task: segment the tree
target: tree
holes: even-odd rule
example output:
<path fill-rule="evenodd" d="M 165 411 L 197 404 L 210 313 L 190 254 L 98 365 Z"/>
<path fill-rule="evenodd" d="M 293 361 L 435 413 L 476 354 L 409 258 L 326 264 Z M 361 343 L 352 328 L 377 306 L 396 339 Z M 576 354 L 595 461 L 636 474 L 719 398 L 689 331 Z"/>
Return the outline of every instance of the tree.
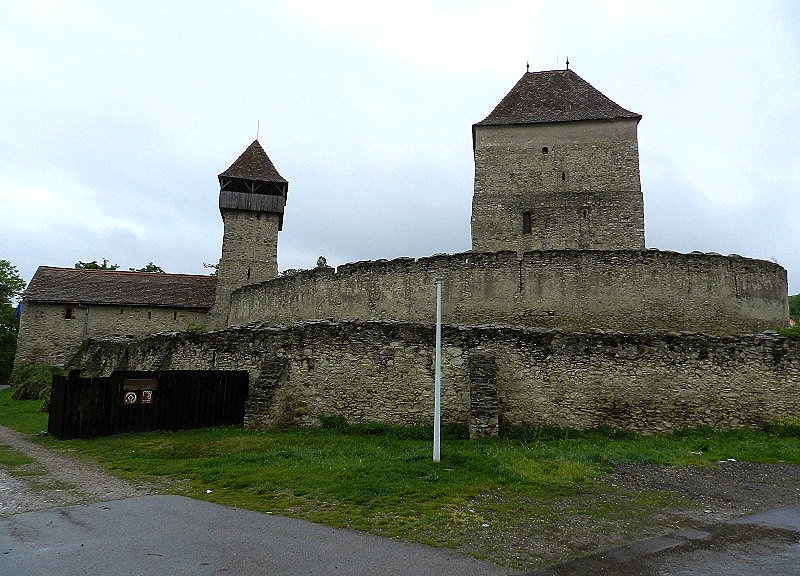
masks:
<path fill-rule="evenodd" d="M 8 260 L 0 260 L 0 303 L 9 304 L 21 294 L 26 285 L 25 281 L 20 277 L 17 268 L 11 264 Z"/>
<path fill-rule="evenodd" d="M 138 272 L 153 273 L 158 273 L 163 274 L 166 272 L 162 268 L 156 265 L 151 261 L 145 267 L 138 269 L 133 268 L 129 268 L 130 271 Z"/>
<path fill-rule="evenodd" d="M 800 294 L 788 297 L 789 304 L 790 316 L 796 320 L 796 321 L 800 321 Z"/>
<path fill-rule="evenodd" d="M 26 283 L 19 275 L 17 268 L 6 260 L 0 260 L 0 385 L 5 385 L 8 381 L 13 365 L 16 349 L 18 324 L 12 302 L 21 295 Z"/>
<path fill-rule="evenodd" d="M 88 262 L 79 261 L 75 263 L 74 268 L 77 269 L 104 270 L 117 270 L 120 266 L 117 264 L 109 264 L 109 260 L 104 258 L 101 266 L 96 260 Z"/>

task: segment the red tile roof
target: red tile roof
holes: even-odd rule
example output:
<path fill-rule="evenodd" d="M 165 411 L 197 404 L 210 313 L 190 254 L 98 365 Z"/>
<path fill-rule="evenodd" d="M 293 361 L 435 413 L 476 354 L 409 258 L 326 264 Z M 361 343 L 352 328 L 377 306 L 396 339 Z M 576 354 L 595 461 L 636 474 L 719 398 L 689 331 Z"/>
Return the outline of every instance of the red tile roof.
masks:
<path fill-rule="evenodd" d="M 54 303 L 71 303 L 189 308 L 210 308 L 214 302 L 217 278 L 212 276 L 92 270 L 40 266 L 25 291 L 23 298 L 25 302 Z"/>

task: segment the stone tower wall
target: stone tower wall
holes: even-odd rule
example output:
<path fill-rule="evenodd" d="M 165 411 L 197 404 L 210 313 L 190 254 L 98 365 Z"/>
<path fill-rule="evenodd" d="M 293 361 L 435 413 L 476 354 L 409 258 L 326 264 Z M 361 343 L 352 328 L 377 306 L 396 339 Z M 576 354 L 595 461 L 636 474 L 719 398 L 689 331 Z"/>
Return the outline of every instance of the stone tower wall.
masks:
<path fill-rule="evenodd" d="M 274 213 L 225 209 L 221 211 L 224 229 L 221 257 L 217 271 L 218 282 L 214 306 L 209 315 L 210 327 L 225 327 L 227 323 L 231 293 L 244 286 L 261 283 L 276 278 L 278 274 L 277 253 L 278 235 L 280 224 L 280 214 Z"/>
<path fill-rule="evenodd" d="M 550 327 L 573 331 L 608 328 L 628 332 L 667 330 L 728 334 L 742 331 L 757 332 L 785 325 L 788 318 L 786 270 L 775 263 L 739 257 L 697 253 L 687 254 L 650 250 L 646 251 L 546 251 L 525 253 L 521 260 L 514 252 L 470 253 L 347 264 L 337 268 L 319 268 L 238 290 L 232 296 L 229 325 L 259 322 L 278 324 L 311 319 L 380 319 L 422 322 L 433 321 L 435 301 L 434 279 L 443 276 L 443 320 L 448 323 L 470 325 L 495 324 Z"/>
<path fill-rule="evenodd" d="M 615 120 L 498 126 L 475 126 L 474 142 L 475 180 L 472 213 L 472 250 L 485 252 L 507 250 L 525 251 L 534 250 L 639 250 L 644 248 L 644 227 L 643 204 L 640 180 L 636 118 Z M 530 224 L 529 232 L 523 227 L 527 212 Z"/>

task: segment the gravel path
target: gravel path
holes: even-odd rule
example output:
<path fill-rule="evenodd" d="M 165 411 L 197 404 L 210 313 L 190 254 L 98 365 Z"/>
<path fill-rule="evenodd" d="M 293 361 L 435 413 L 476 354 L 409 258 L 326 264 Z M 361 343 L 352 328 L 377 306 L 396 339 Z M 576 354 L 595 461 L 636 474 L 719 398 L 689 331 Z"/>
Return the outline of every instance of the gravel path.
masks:
<path fill-rule="evenodd" d="M 0 517 L 25 512 L 62 506 L 107 501 L 152 494 L 158 492 L 157 486 L 142 483 L 136 484 L 125 481 L 110 475 L 97 466 L 80 460 L 68 457 L 46 448 L 28 439 L 22 434 L 0 426 L 0 446 L 8 446 L 34 460 L 31 464 L 15 468 L 12 474 L 0 467 Z"/>
<path fill-rule="evenodd" d="M 684 517 L 717 521 L 730 519 L 763 511 L 800 503 L 800 466 L 793 464 L 764 464 L 731 460 L 720 461 L 714 468 L 682 467 L 665 468 L 649 465 L 626 465 L 618 468 L 615 472 L 603 479 L 614 485 L 635 491 L 660 490 L 675 493 L 690 499 L 695 505 L 677 514 Z"/>

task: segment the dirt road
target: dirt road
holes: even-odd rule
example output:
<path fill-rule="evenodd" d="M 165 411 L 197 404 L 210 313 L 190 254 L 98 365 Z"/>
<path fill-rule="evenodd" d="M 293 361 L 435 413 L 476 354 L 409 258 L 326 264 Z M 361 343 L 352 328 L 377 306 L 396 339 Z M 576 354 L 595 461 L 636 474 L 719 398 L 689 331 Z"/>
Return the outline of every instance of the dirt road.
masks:
<path fill-rule="evenodd" d="M 94 464 L 59 454 L 28 439 L 22 434 L 0 426 L 0 446 L 7 446 L 33 459 L 33 463 L 16 468 L 12 474 L 0 467 L 0 517 L 31 511 L 47 509 L 62 506 L 107 501 L 156 493 L 159 488 L 153 485 L 130 483 L 110 475 Z"/>

